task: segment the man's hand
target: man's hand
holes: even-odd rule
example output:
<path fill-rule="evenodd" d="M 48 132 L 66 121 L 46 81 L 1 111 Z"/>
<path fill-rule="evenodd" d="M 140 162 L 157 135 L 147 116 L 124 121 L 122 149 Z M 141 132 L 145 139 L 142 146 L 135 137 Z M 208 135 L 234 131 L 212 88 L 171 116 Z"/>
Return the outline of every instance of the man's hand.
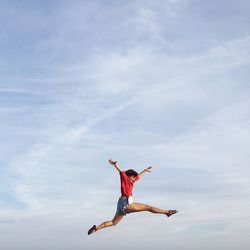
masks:
<path fill-rule="evenodd" d="M 145 169 L 140 173 L 139 172 L 139 177 L 141 177 L 147 172 L 149 172 L 150 174 L 152 167 L 150 167 L 152 166 L 148 167 Z"/>
<path fill-rule="evenodd" d="M 151 172 L 152 167 L 150 166 L 143 171 L 150 172 Z"/>
<path fill-rule="evenodd" d="M 117 161 L 115 161 L 111 159 L 110 158 L 109 162 L 112 166 L 113 165 L 117 164 Z"/>
<path fill-rule="evenodd" d="M 119 166 L 118 167 L 117 161 L 115 161 L 111 159 L 110 158 L 109 163 L 115 167 L 119 172 L 123 172 L 122 171 Z"/>

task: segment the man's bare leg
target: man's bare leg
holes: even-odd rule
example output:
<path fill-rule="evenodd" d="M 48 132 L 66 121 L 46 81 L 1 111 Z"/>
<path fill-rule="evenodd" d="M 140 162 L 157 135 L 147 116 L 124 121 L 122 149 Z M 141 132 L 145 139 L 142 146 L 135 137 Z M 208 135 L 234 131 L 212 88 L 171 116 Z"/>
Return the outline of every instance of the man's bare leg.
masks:
<path fill-rule="evenodd" d="M 112 220 L 110 221 L 106 221 L 100 224 L 99 226 L 95 226 L 95 224 L 88 232 L 88 234 L 91 234 L 99 230 L 107 227 L 114 226 L 120 222 L 124 216 L 125 215 L 119 215 L 117 212 L 116 214 Z"/>
<path fill-rule="evenodd" d="M 127 207 L 126 212 L 129 213 L 137 212 L 148 211 L 152 213 L 163 214 L 167 215 L 168 217 L 178 212 L 175 210 L 166 210 L 154 207 L 153 207 L 149 205 L 138 203 L 132 203 Z"/>

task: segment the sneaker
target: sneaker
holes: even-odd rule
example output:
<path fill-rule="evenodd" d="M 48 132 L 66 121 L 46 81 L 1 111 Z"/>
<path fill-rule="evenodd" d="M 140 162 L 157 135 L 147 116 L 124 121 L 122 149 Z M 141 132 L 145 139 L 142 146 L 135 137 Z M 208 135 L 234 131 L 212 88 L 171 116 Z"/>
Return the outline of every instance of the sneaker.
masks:
<path fill-rule="evenodd" d="M 169 217 L 174 214 L 178 212 L 179 211 L 173 210 L 168 210 L 168 213 L 166 213 L 167 217 Z"/>
<path fill-rule="evenodd" d="M 93 227 L 88 230 L 88 235 L 89 235 L 97 231 L 96 225 L 93 226 Z"/>

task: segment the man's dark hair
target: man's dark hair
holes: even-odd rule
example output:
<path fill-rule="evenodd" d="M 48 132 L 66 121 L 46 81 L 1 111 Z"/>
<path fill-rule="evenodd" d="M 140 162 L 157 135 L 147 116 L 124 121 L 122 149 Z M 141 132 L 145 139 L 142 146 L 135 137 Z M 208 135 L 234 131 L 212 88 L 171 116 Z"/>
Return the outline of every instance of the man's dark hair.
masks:
<path fill-rule="evenodd" d="M 138 174 L 135 170 L 131 169 L 130 169 L 126 171 L 125 172 L 125 173 L 128 177 L 133 176 L 135 177 L 139 175 Z"/>

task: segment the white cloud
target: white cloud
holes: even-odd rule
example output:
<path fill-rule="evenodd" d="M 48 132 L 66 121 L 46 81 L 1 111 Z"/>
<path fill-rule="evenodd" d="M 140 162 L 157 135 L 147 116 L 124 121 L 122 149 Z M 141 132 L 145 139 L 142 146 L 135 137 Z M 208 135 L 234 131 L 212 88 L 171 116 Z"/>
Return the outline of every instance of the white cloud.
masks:
<path fill-rule="evenodd" d="M 205 51 L 175 54 L 170 48 L 178 49 L 179 41 L 173 42 L 166 37 L 164 25 L 173 26 L 188 1 L 165 1 L 158 3 L 148 1 L 144 7 L 139 2 L 106 7 L 99 4 L 73 3 L 67 11 L 63 4 L 58 12 L 47 21 L 54 24 L 50 30 L 52 36 L 47 35 L 35 44 L 37 59 L 50 56 L 46 51 L 55 50 L 46 64 L 38 59 L 41 72 L 31 70 L 31 76 L 20 75 L 2 78 L 0 95 L 14 94 L 13 103 L 1 102 L 1 117 L 8 117 L 9 109 L 14 110 L 19 116 L 4 120 L 3 125 L 8 136 L 13 132 L 7 127 L 18 128 L 20 137 L 15 139 L 15 145 L 21 142 L 24 147 L 7 160 L 11 187 L 16 199 L 22 206 L 11 209 L 0 209 L 0 219 L 6 217 L 20 230 L 27 225 L 32 228 L 41 223 L 40 234 L 45 227 L 44 239 L 50 239 L 53 227 L 46 228 L 47 222 L 51 221 L 71 230 L 58 232 L 58 240 L 65 234 L 79 232 L 82 221 L 85 232 L 93 221 L 112 217 L 115 210 L 115 200 L 119 194 L 119 179 L 113 169 L 108 168 L 106 160 L 111 157 L 120 159 L 122 167 L 133 166 L 153 165 L 154 170 L 151 176 L 140 182 L 136 188 L 136 199 L 162 206 L 169 206 L 180 209 L 180 213 L 167 226 L 160 218 L 147 216 L 149 224 L 142 228 L 143 217 L 126 218 L 127 222 L 113 233 L 120 239 L 119 233 L 128 233 L 132 226 L 148 236 L 148 228 L 165 230 L 175 238 L 187 235 L 189 231 L 195 232 L 199 228 L 210 236 L 217 235 L 241 237 L 249 231 L 248 197 L 249 193 L 249 160 L 248 153 L 250 134 L 248 77 L 237 79 L 244 67 L 249 66 L 249 36 L 218 44 Z M 28 229 L 22 235 L 21 246 L 27 243 Z M 105 241 L 107 231 L 99 234 L 101 244 Z M 20 116 L 26 108 L 30 112 L 29 116 Z M 155 234 L 153 240 L 157 239 L 163 244 L 160 236 Z M 33 104 L 38 97 L 43 104 Z M 91 19 L 94 13 L 102 13 L 94 19 Z M 5 144 L 13 148 L 13 143 Z M 11 225 L 8 232 L 13 233 Z M 166 19 L 171 20 L 170 24 L 166 23 Z M 70 243 L 65 239 L 65 245 Z"/>

